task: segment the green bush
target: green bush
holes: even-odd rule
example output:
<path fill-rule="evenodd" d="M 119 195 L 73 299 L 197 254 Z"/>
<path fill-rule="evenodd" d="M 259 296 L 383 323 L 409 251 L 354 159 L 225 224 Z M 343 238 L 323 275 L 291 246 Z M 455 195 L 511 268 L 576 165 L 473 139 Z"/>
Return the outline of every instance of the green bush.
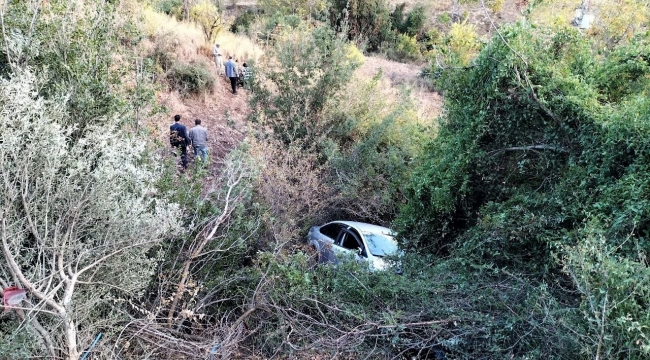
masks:
<path fill-rule="evenodd" d="M 256 18 L 256 14 L 253 10 L 249 9 L 248 10 L 238 15 L 234 20 L 229 29 L 232 33 L 247 33 L 249 30 L 251 25 L 255 22 Z"/>
<path fill-rule="evenodd" d="M 543 284 L 557 283 L 567 290 L 554 292 L 552 301 L 565 304 L 564 311 L 571 315 L 566 324 L 576 331 L 572 341 L 587 358 L 647 358 L 650 349 L 647 345 L 650 306 L 646 300 L 650 288 L 647 255 L 650 244 L 650 141 L 648 135 L 650 120 L 650 82 L 646 56 L 649 39 L 643 37 L 599 57 L 589 41 L 572 29 L 543 29 L 524 24 L 502 26 L 499 36 L 492 40 L 467 67 L 439 69 L 435 82 L 445 93 L 446 109 L 437 138 L 431 141 L 423 166 L 416 170 L 407 191 L 408 202 L 393 226 L 400 230 L 403 245 L 412 249 L 461 258 L 471 267 L 504 269 L 527 274 L 527 281 Z"/>
<path fill-rule="evenodd" d="M 199 94 L 207 91 L 211 91 L 214 85 L 214 78 L 204 63 L 185 64 L 177 63 L 172 67 L 167 75 L 168 80 L 171 88 L 178 91 L 183 96 L 187 96 L 195 94 Z"/>
<path fill-rule="evenodd" d="M 349 56 L 347 43 L 336 37 L 332 30 L 325 25 L 311 30 L 301 27 L 295 31 L 279 35 L 273 47 L 267 52 L 278 61 L 267 72 L 256 77 L 252 85 L 251 112 L 249 119 L 261 125 L 261 135 L 273 137 L 288 145 L 300 139 L 305 144 L 322 144 L 330 133 L 338 127 L 331 122 L 339 119 L 323 117 L 327 105 L 331 105 L 340 100 L 340 92 L 353 72 L 360 64 L 357 58 Z M 268 133 L 268 127 L 274 130 Z"/>
<path fill-rule="evenodd" d="M 447 13 L 442 13 L 437 17 L 439 23 L 446 25 L 450 24 L 452 21 L 452 20 L 451 16 Z"/>
<path fill-rule="evenodd" d="M 404 59 L 413 61 L 422 60 L 422 55 L 420 51 L 420 45 L 417 41 L 415 36 L 410 36 L 403 34 L 398 34 L 395 42 L 394 48 L 388 50 L 387 52 L 389 57 L 395 60 L 404 60 Z"/>
<path fill-rule="evenodd" d="M 156 3 L 155 8 L 159 11 L 168 15 L 180 15 L 182 6 L 183 4 L 183 0 L 158 0 Z"/>
<path fill-rule="evenodd" d="M 350 40 L 361 42 L 366 42 L 368 50 L 373 51 L 379 50 L 382 44 L 393 39 L 392 23 L 390 14 L 389 3 L 385 0 L 334 0 L 331 5 L 329 18 L 331 26 L 338 31 L 342 31 L 346 30 Z M 342 19 L 343 14 L 347 14 L 347 23 Z"/>
<path fill-rule="evenodd" d="M 396 7 L 394 11 L 391 14 L 392 25 L 395 30 L 402 34 L 413 36 L 420 35 L 424 30 L 426 18 L 425 9 L 421 6 L 417 6 L 405 16 L 404 9 L 406 4 L 402 3 Z"/>

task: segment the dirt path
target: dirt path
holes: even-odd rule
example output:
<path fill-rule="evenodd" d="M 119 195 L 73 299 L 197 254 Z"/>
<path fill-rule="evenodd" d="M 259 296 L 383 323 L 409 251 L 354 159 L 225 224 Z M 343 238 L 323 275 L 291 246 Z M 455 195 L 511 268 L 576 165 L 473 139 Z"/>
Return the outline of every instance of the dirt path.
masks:
<path fill-rule="evenodd" d="M 244 138 L 245 120 L 249 113 L 248 100 L 249 92 L 239 87 L 238 94 L 232 94 L 229 80 L 224 76 L 219 77 L 213 63 L 211 69 L 215 82 L 212 92 L 189 98 L 181 98 L 177 91 L 158 93 L 158 102 L 170 111 L 166 114 L 162 115 L 156 120 L 157 136 L 164 144 L 168 144 L 169 127 L 173 122 L 173 116 L 177 114 L 181 115 L 181 123 L 185 125 L 188 130 L 195 125 L 194 120 L 198 118 L 202 120 L 202 125 L 208 130 L 210 154 L 212 160 L 221 159 Z M 190 165 L 194 155 L 190 154 Z"/>

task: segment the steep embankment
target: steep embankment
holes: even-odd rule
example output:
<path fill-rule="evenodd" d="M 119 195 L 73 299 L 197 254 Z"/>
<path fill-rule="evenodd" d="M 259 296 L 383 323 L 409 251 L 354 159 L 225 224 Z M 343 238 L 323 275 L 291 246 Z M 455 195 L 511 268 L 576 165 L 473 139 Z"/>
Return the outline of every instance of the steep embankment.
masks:
<path fill-rule="evenodd" d="M 248 91 L 240 89 L 236 95 L 231 93 L 229 81 L 223 76 L 219 77 L 216 71 L 216 67 L 212 66 L 211 71 L 215 79 L 215 84 L 211 92 L 196 97 L 182 98 L 177 91 L 159 92 L 157 96 L 159 103 L 169 109 L 168 113 L 158 121 L 160 138 L 166 141 L 170 125 L 173 121 L 172 117 L 176 114 L 182 115 L 181 122 L 189 129 L 194 126 L 194 119 L 202 119 L 202 125 L 208 129 L 209 137 L 210 153 L 213 159 L 220 159 L 231 149 L 237 145 L 244 137 L 244 122 L 249 112 L 248 101 Z M 190 155 L 190 162 L 194 156 Z"/>
<path fill-rule="evenodd" d="M 181 121 L 188 129 L 194 126 L 194 119 L 198 118 L 202 120 L 202 125 L 208 129 L 210 136 L 209 142 L 212 159 L 220 159 L 244 138 L 246 130 L 246 119 L 250 111 L 248 103 L 250 92 L 246 90 L 240 89 L 237 95 L 231 93 L 229 81 L 223 75 L 219 77 L 215 66 L 211 63 L 210 72 L 216 78 L 215 83 L 211 91 L 198 96 L 185 98 L 179 95 L 178 91 L 169 90 L 158 92 L 157 97 L 159 104 L 168 109 L 167 113 L 158 116 L 155 121 L 157 128 L 157 137 L 166 144 L 169 126 L 173 121 L 172 117 L 179 113 L 182 117 Z M 382 90 L 386 96 L 396 96 L 404 88 L 409 88 L 412 99 L 418 104 L 419 111 L 424 118 L 431 118 L 439 113 L 442 105 L 442 97 L 437 93 L 430 90 L 420 76 L 421 65 L 400 63 L 376 56 L 367 56 L 363 65 L 357 70 L 357 74 L 368 79 L 381 72 Z M 198 61 L 212 62 L 211 58 L 205 55 L 198 54 Z M 190 154 L 190 163 L 194 155 Z"/>

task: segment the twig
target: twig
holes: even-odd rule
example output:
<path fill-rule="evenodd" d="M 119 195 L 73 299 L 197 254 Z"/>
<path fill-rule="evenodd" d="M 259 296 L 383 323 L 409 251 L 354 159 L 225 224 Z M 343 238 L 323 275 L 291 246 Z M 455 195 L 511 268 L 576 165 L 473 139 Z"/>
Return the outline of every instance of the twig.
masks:
<path fill-rule="evenodd" d="M 602 313 L 600 321 L 600 333 L 595 360 L 599 360 L 601 357 L 601 352 L 604 335 L 604 331 L 606 318 L 606 312 L 607 306 L 608 294 L 606 291 L 602 309 Z"/>
<path fill-rule="evenodd" d="M 536 145 L 517 147 L 512 147 L 495 150 L 489 152 L 486 154 L 490 156 L 505 152 L 519 151 L 540 150 L 550 150 L 558 152 L 567 153 L 568 151 L 561 147 L 551 145 L 539 144 L 541 145 Z"/>

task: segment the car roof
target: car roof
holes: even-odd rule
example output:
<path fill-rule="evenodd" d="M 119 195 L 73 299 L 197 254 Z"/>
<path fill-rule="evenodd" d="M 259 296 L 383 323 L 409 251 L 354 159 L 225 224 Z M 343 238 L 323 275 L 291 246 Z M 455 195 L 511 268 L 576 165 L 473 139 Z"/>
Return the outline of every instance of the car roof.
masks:
<path fill-rule="evenodd" d="M 333 223 L 338 223 L 350 226 L 355 228 L 361 232 L 377 233 L 388 234 L 392 235 L 396 233 L 389 228 L 381 226 L 360 222 L 350 221 L 333 221 Z"/>

